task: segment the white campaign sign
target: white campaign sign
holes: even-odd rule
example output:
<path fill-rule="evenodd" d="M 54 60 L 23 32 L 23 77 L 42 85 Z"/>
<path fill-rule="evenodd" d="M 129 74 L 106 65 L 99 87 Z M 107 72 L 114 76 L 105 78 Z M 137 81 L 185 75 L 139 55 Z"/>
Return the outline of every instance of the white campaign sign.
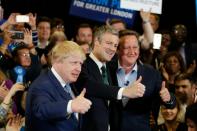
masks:
<path fill-rule="evenodd" d="M 140 11 L 142 8 L 144 11 L 148 11 L 151 10 L 151 13 L 161 14 L 162 12 L 162 0 L 121 0 L 120 3 L 120 7 L 122 8 L 134 10 Z"/>

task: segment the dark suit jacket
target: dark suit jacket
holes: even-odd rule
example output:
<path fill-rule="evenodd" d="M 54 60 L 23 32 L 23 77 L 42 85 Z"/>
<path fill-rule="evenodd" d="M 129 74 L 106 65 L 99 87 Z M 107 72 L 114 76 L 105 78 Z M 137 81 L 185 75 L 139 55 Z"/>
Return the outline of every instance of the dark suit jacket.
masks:
<path fill-rule="evenodd" d="M 143 64 L 138 63 L 138 67 L 137 78 L 139 78 L 139 76 L 142 76 L 142 81 L 141 83 L 145 85 L 146 89 L 144 96 L 142 98 L 130 99 L 125 107 L 123 107 L 122 102 L 123 101 L 115 101 L 111 102 L 113 108 L 111 108 L 111 113 L 112 113 L 110 118 L 111 120 L 111 131 L 150 131 L 150 127 L 149 122 L 150 110 L 151 112 L 153 103 L 155 107 L 159 107 L 159 105 L 158 105 L 161 101 L 160 99 L 159 92 L 161 88 L 161 77 L 158 71 L 157 71 L 151 67 Z M 118 68 L 118 63 L 119 62 L 115 61 L 111 64 L 110 68 L 110 72 L 112 77 L 112 81 L 114 85 L 118 85 L 117 77 L 116 76 L 116 72 Z M 170 107 L 172 106 L 173 107 L 175 103 L 172 102 L 172 104 L 167 104 L 166 106 Z M 156 116 L 156 112 L 158 110 L 154 108 L 154 112 Z"/>
<path fill-rule="evenodd" d="M 190 64 L 194 62 L 192 61 L 196 59 L 193 55 L 195 54 L 193 53 L 197 51 L 192 49 L 195 49 L 195 44 L 192 44 L 190 40 L 185 40 L 187 41 L 184 41 L 185 44 L 184 49 L 185 53 L 186 65 L 187 63 L 186 67 L 189 67 Z M 172 40 L 172 42 L 169 46 L 169 51 L 178 51 L 179 53 L 180 48 L 183 43 L 182 41 L 181 43 L 176 41 L 177 40 Z"/>
<path fill-rule="evenodd" d="M 73 113 L 70 115 L 67 114 L 67 106 L 68 102 L 71 98 L 69 94 L 65 92 L 63 88 L 59 82 L 56 78 L 52 73 L 50 69 L 39 76 L 31 85 L 27 95 L 26 108 L 26 123 L 27 131 L 44 131 L 42 130 L 51 131 L 66 131 L 64 130 L 73 131 L 78 131 L 78 122 Z"/>
<path fill-rule="evenodd" d="M 107 85 L 104 84 L 102 78 L 100 71 L 98 67 L 94 61 L 88 56 L 84 63 L 82 67 L 82 70 L 76 84 L 78 88 L 76 89 L 78 89 L 86 88 L 86 97 L 91 100 L 92 104 L 91 108 L 90 109 L 86 114 L 82 116 L 83 120 L 82 127 L 82 131 L 108 131 L 109 117 L 109 109 L 107 99 L 116 99 L 119 89 L 118 87 L 115 87 Z M 111 82 L 110 77 L 108 77 L 109 78 L 108 80 L 110 84 Z M 107 72 L 108 70 L 108 65 L 107 67 Z"/>

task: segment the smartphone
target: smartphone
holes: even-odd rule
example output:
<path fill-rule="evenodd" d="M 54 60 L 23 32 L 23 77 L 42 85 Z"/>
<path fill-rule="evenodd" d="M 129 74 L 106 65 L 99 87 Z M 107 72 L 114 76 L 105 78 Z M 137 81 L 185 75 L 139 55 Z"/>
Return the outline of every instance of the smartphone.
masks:
<path fill-rule="evenodd" d="M 16 22 L 29 22 L 29 16 L 25 15 L 17 15 L 16 18 Z"/>
<path fill-rule="evenodd" d="M 22 31 L 12 31 L 12 35 L 11 38 L 14 39 L 24 39 L 24 32 Z"/>
<path fill-rule="evenodd" d="M 158 33 L 155 33 L 153 39 L 153 49 L 160 49 L 162 37 L 162 35 Z"/>

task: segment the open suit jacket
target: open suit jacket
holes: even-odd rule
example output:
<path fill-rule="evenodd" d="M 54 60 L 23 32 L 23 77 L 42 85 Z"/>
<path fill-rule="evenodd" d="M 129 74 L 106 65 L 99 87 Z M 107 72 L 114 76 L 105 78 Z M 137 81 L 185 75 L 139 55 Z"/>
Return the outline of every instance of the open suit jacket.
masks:
<path fill-rule="evenodd" d="M 31 85 L 27 95 L 26 108 L 26 123 L 27 131 L 44 131 L 42 130 L 51 131 L 78 131 L 79 129 L 79 124 L 76 118 L 73 113 L 68 115 L 67 111 L 67 107 L 68 101 L 72 99 L 69 94 L 65 91 L 64 90 L 60 83 L 56 78 L 51 71 L 50 69 L 39 76 Z"/>
<path fill-rule="evenodd" d="M 150 66 L 139 63 L 138 62 L 137 80 L 142 75 L 142 79 L 141 83 L 145 85 L 146 90 L 144 96 L 140 98 L 130 99 L 126 105 L 127 106 L 123 106 L 122 101 L 114 101 L 110 103 L 113 107 L 111 113 L 112 113 L 110 119 L 112 124 L 111 129 L 111 131 L 150 131 L 149 118 L 151 109 L 153 111 L 154 115 L 157 115 L 158 111 L 157 110 L 161 101 L 159 94 L 159 92 L 161 88 L 161 77 L 158 71 L 157 71 L 151 67 Z M 117 77 L 116 72 L 118 68 L 118 63 L 119 62 L 115 61 L 110 64 L 110 72 L 112 77 L 112 81 L 114 85 L 118 85 Z M 170 104 L 166 104 L 166 106 L 171 107 L 175 106 L 174 100 L 174 96 L 172 96 L 172 101 Z"/>
<path fill-rule="evenodd" d="M 109 108 L 107 99 L 116 99 L 119 89 L 119 87 L 108 86 L 103 83 L 102 76 L 98 67 L 96 63 L 88 56 L 82 66 L 82 70 L 76 84 L 78 88 L 77 89 L 87 88 L 86 89 L 86 97 L 91 100 L 92 104 L 91 108 L 90 109 L 86 114 L 82 116 L 82 131 L 108 131 L 109 119 Z M 109 85 L 111 82 L 110 77 L 108 77 Z M 108 70 L 108 65 L 107 67 L 107 72 Z"/>

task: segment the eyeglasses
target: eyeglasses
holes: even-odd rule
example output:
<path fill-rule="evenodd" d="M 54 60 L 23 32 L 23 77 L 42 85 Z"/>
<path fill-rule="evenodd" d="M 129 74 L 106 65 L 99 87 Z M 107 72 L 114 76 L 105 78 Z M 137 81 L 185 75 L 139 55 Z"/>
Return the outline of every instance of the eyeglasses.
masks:
<path fill-rule="evenodd" d="M 30 53 L 23 53 L 18 55 L 25 57 L 30 57 Z"/>
<path fill-rule="evenodd" d="M 57 25 L 56 28 L 59 29 L 64 29 L 64 25 Z"/>

